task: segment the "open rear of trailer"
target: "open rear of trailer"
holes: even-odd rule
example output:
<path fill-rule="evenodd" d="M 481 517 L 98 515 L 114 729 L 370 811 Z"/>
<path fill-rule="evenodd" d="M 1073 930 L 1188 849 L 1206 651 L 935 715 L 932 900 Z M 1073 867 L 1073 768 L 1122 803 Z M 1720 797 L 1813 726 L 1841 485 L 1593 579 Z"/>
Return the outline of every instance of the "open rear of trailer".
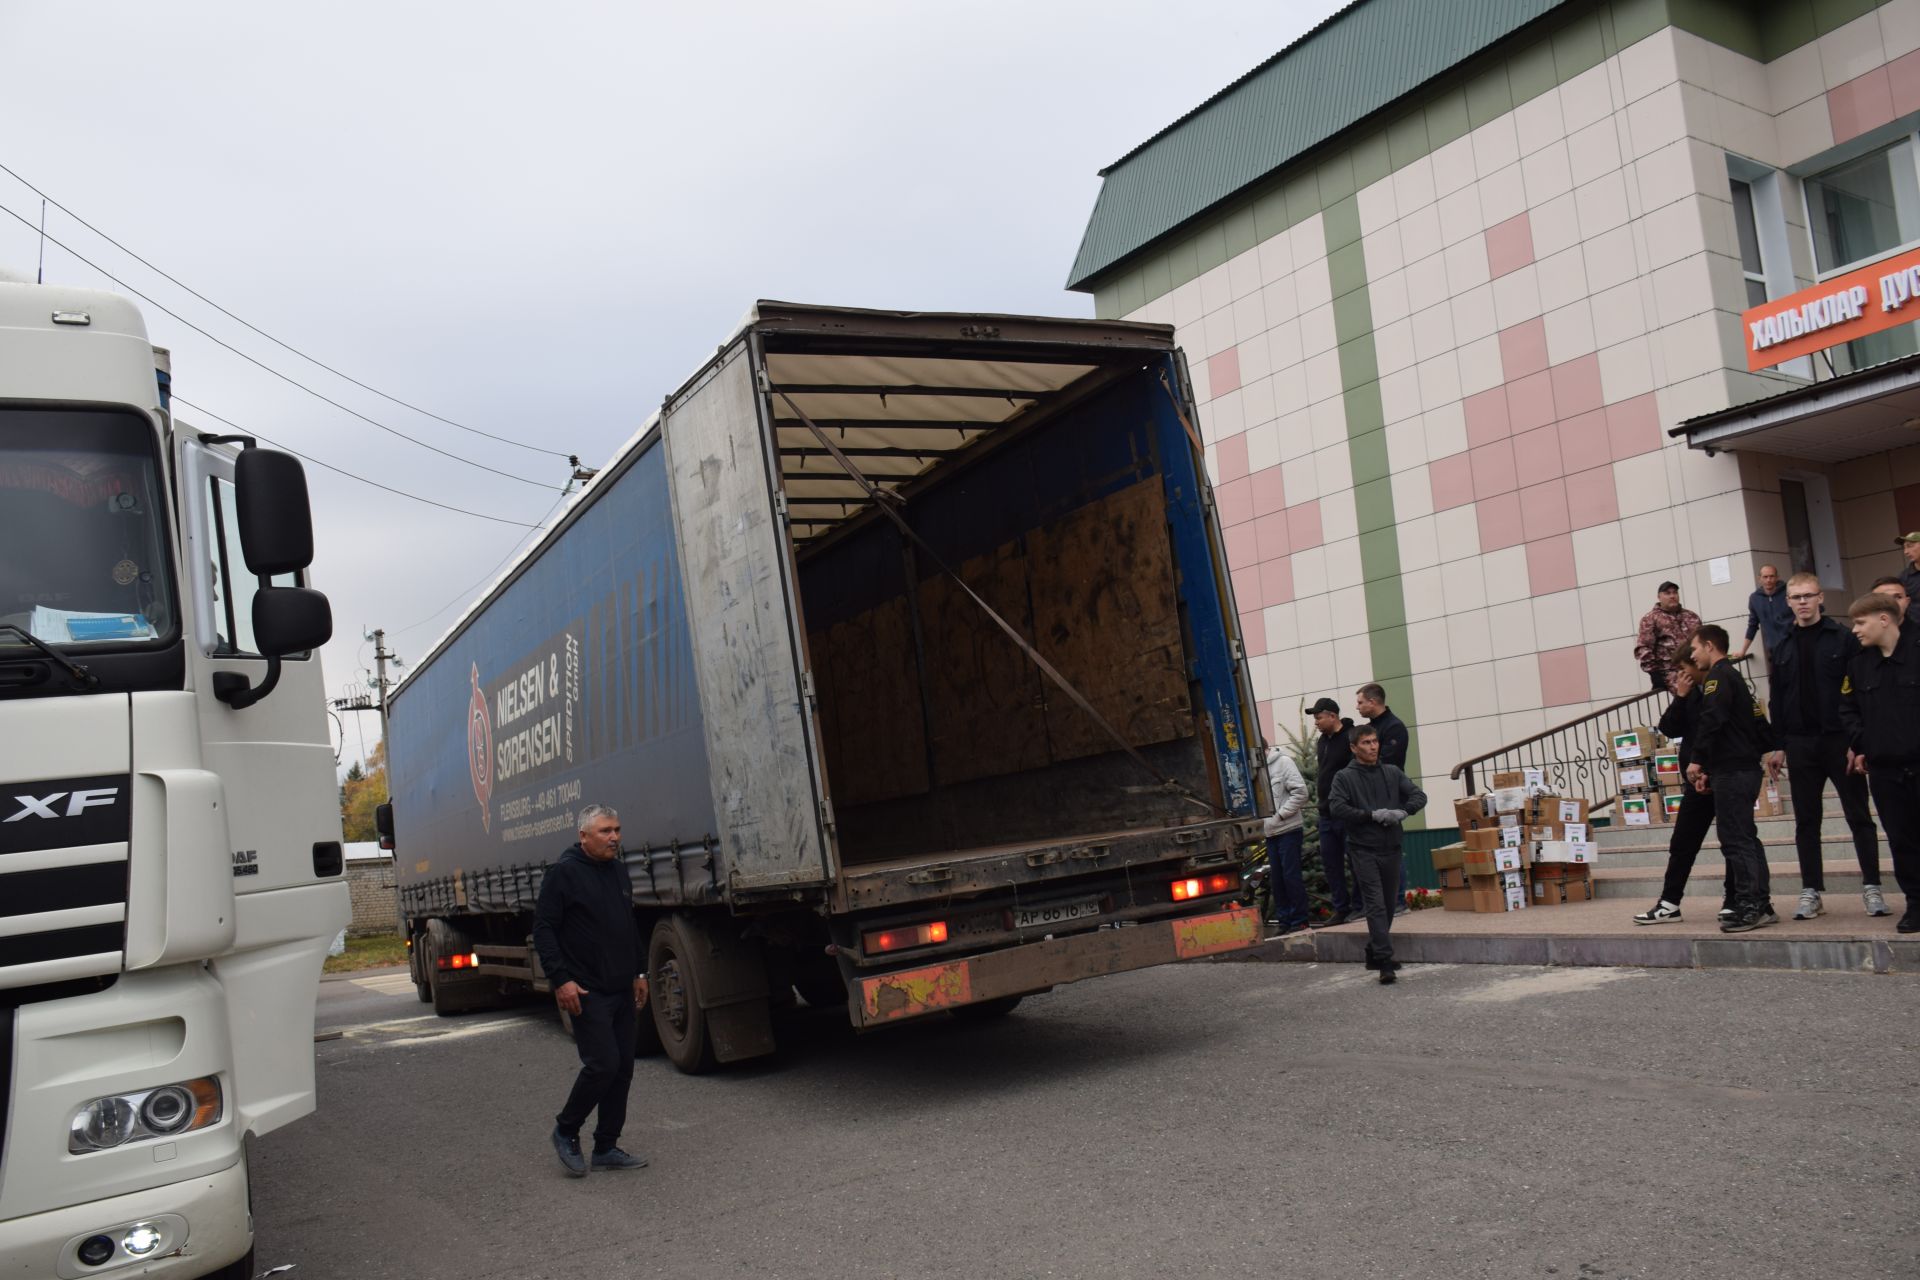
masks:
<path fill-rule="evenodd" d="M 572 842 L 577 811 L 590 802 L 620 809 L 654 986 L 652 1031 L 685 1069 L 772 1051 L 772 1010 L 795 999 L 843 1005 L 862 1028 L 933 1012 L 1002 1013 L 1025 995 L 1073 980 L 1250 945 L 1259 922 L 1238 905 L 1237 850 L 1255 838 L 1267 803 L 1260 734 L 1183 364 L 1166 326 L 1023 317 L 861 311 L 765 302 L 415 670 L 392 702 L 390 757 L 400 886 L 422 997 L 448 1013 L 542 981 L 526 940 L 543 868 Z"/>

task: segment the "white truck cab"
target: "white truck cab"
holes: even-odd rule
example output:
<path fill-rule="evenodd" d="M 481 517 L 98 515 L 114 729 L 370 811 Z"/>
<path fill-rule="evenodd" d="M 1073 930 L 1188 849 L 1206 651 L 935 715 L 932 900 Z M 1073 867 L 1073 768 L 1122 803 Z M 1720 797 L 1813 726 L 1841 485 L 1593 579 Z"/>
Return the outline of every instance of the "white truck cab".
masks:
<path fill-rule="evenodd" d="M 131 302 L 106 292 L 0 282 L 0 1276 L 250 1276 L 253 1245 L 245 1141 L 309 1113 L 315 1102 L 312 1038 L 317 977 L 329 942 L 350 916 L 319 651 L 332 629 L 326 597 L 303 586 L 313 542 L 304 476 L 296 460 L 241 438 L 206 436 L 171 417 L 170 372 Z"/>

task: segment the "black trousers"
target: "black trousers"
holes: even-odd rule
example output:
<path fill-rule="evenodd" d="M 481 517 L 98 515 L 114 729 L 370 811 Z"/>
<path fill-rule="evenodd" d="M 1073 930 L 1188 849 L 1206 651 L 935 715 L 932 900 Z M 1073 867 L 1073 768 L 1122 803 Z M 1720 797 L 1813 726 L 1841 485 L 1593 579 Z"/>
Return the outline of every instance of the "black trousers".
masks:
<path fill-rule="evenodd" d="M 1873 800 L 1886 834 L 1892 857 L 1895 880 L 1906 899 L 1905 918 L 1920 918 L 1920 770 L 1900 767 L 1874 769 L 1868 776 Z"/>
<path fill-rule="evenodd" d="M 572 1018 L 573 1032 L 582 1067 L 556 1123 L 561 1133 L 577 1137 L 588 1115 L 597 1108 L 598 1115 L 593 1135 L 596 1153 L 615 1147 L 624 1127 L 635 1058 L 636 1016 L 632 987 L 615 993 L 592 992 L 581 995 L 581 1012 Z"/>
<path fill-rule="evenodd" d="M 1845 734 L 1837 733 L 1815 736 L 1790 736 L 1785 741 L 1789 787 L 1795 814 L 1796 846 L 1803 886 L 1825 893 L 1821 837 L 1826 782 L 1834 783 L 1853 842 L 1865 885 L 1879 885 L 1881 880 L 1878 834 L 1869 811 L 1867 778 L 1847 772 L 1847 744 Z"/>
<path fill-rule="evenodd" d="M 1389 896 L 1397 892 L 1402 864 L 1402 854 L 1398 848 L 1387 850 L 1361 849 L 1349 844 L 1347 848 L 1348 861 L 1358 885 L 1367 921 L 1369 940 L 1366 947 L 1366 958 L 1374 966 L 1392 961 L 1390 932 L 1394 909 Z"/>
<path fill-rule="evenodd" d="M 1704 794 L 1688 789 L 1682 793 L 1680 808 L 1672 827 L 1669 844 L 1669 855 L 1661 898 L 1677 906 L 1681 901 L 1697 857 L 1714 822 L 1714 802 L 1711 793 Z M 1725 895 L 1729 901 L 1734 897 L 1731 878 L 1729 874 Z"/>
<path fill-rule="evenodd" d="M 1742 906 L 1770 905 L 1770 871 L 1758 835 L 1753 809 L 1762 785 L 1762 773 L 1758 767 L 1717 771 L 1710 775 L 1715 820 L 1735 895 Z"/>

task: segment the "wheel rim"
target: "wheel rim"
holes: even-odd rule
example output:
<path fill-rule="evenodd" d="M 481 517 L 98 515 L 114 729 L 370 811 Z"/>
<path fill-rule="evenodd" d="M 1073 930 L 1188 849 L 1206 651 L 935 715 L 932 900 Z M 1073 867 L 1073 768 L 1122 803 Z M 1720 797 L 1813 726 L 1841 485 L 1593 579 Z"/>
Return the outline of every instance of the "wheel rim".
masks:
<path fill-rule="evenodd" d="M 670 950 L 665 955 L 657 970 L 652 997 L 674 1039 L 684 1039 L 688 1028 L 688 1003 L 687 994 L 676 956 Z"/>

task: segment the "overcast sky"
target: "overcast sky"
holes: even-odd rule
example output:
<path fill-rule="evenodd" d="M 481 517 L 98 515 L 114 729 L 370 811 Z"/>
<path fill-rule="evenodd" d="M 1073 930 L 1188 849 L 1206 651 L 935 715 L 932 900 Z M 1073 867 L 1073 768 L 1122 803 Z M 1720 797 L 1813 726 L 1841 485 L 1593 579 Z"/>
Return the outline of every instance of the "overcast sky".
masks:
<path fill-rule="evenodd" d="M 452 420 L 602 463 L 761 297 L 859 306 L 1091 315 L 1091 299 L 1063 288 L 1103 167 L 1340 7 L 1332 0 L 920 4 L 579 4 L 81 5 L 0 0 L 0 163 L 179 280 L 279 339 L 369 384 Z M 143 303 L 153 340 L 173 350 L 175 388 L 187 399 L 315 457 L 456 506 L 532 523 L 549 510 L 568 474 L 564 461 L 474 437 L 371 396 L 250 334 L 52 209 L 47 233 L 207 331 L 352 408 L 451 452 L 550 487 L 497 477 L 412 446 L 279 381 Z M 332 598 L 337 637 L 323 655 L 332 692 L 365 679 L 376 625 L 405 658 L 422 655 L 524 531 L 419 505 L 309 467 L 319 546 L 312 579 Z M 0 213 L 0 267 L 32 273 L 40 250 L 36 233 Z M 50 243 L 48 281 L 103 287 L 103 275 Z M 37 222 L 40 198 L 0 172 L 0 206 Z M 344 716 L 347 761 L 378 732 Z"/>

